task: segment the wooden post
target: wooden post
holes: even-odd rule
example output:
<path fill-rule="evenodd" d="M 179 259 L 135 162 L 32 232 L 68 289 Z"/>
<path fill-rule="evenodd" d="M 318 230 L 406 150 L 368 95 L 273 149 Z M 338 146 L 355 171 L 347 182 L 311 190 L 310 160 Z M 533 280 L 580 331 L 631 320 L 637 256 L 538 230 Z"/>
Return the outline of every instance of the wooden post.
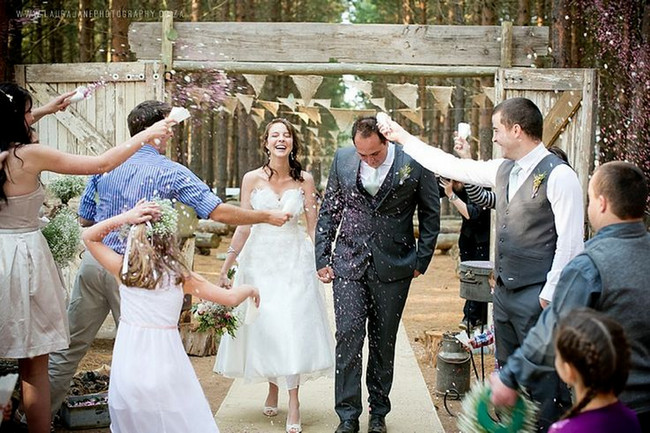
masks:
<path fill-rule="evenodd" d="M 501 62 L 500 66 L 503 68 L 508 68 L 512 67 L 513 50 L 512 37 L 512 22 L 504 21 L 501 26 Z"/>
<path fill-rule="evenodd" d="M 161 58 L 166 71 L 171 71 L 173 64 L 173 49 L 172 40 L 175 39 L 172 35 L 174 31 L 173 22 L 173 11 L 163 11 L 162 20 L 162 35 Z"/>

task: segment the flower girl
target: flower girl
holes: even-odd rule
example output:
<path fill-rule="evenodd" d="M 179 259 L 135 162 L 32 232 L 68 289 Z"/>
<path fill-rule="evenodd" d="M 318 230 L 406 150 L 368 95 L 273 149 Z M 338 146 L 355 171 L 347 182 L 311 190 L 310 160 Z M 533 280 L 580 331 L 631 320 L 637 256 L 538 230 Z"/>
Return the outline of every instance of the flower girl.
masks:
<path fill-rule="evenodd" d="M 157 202 L 140 202 L 132 209 L 84 230 L 83 239 L 89 251 L 106 269 L 120 280 L 121 316 L 114 348 L 108 399 L 112 433 L 126 432 L 131 433 L 160 432 L 174 433 L 199 432 L 219 432 L 205 396 L 183 347 L 177 325 L 184 293 L 233 307 L 249 297 L 259 306 L 259 295 L 256 288 L 243 285 L 230 290 L 213 285 L 197 274 L 188 270 L 181 262 L 181 256 L 175 236 L 178 216 L 168 199 Z M 110 231 L 129 224 L 126 250 L 124 256 L 119 255 L 101 242 Z"/>

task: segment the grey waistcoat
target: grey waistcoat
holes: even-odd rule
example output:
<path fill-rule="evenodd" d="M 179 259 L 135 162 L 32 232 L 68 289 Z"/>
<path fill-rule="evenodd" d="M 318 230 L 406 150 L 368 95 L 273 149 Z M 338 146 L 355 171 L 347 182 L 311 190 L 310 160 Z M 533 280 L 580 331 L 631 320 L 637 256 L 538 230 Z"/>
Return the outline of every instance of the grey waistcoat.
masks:
<path fill-rule="evenodd" d="M 557 239 L 554 217 L 547 195 L 548 179 L 552 170 L 565 162 L 554 155 L 548 155 L 535 167 L 532 173 L 521 185 L 510 203 L 508 199 L 508 188 L 509 176 L 515 161 L 508 160 L 499 167 L 496 179 L 496 253 L 495 268 L 497 279 L 506 289 L 517 289 L 536 284 L 543 284 L 551 268 L 555 252 Z M 538 189 L 534 194 L 534 178 L 538 175 L 543 177 Z"/>
<path fill-rule="evenodd" d="M 598 270 L 602 281 L 602 292 L 595 308 L 616 320 L 624 327 L 627 339 L 631 347 L 631 369 L 625 389 L 621 395 L 621 400 L 632 409 L 640 413 L 650 411 L 650 333 L 648 329 L 650 325 L 650 234 L 646 233 L 640 237 L 623 238 L 611 237 L 600 239 L 595 238 L 589 243 L 585 252 L 592 259 Z"/>

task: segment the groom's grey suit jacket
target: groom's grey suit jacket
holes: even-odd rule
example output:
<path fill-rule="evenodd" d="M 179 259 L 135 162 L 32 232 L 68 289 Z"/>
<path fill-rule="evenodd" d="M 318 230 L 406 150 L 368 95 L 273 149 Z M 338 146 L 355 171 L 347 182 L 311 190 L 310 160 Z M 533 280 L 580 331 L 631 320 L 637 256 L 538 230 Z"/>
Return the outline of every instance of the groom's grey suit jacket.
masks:
<path fill-rule="evenodd" d="M 317 270 L 329 265 L 334 269 L 335 276 L 353 280 L 361 279 L 372 260 L 380 281 L 389 282 L 412 277 L 415 269 L 424 274 L 431 261 L 440 227 L 439 210 L 440 206 L 438 186 L 435 176 L 402 151 L 401 147 L 395 146 L 394 162 L 377 194 L 373 198 L 362 186 L 359 174 L 361 161 L 354 147 L 339 149 L 335 154 L 317 225 L 315 248 Z M 417 206 L 420 236 L 416 245 L 414 234 L 413 216 Z M 332 243 L 336 238 L 336 247 L 332 253 Z"/>

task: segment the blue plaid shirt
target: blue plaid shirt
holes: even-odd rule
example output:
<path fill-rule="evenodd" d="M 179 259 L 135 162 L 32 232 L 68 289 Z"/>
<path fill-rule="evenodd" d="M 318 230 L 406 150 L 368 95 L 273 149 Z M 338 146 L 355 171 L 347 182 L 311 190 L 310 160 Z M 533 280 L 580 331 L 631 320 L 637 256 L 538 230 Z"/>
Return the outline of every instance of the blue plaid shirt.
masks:
<path fill-rule="evenodd" d="M 145 145 L 124 163 L 106 174 L 92 176 L 81 199 L 78 214 L 84 219 L 96 222 L 102 221 L 130 209 L 142 198 L 151 199 L 155 197 L 175 199 L 193 208 L 200 218 L 208 218 L 210 213 L 222 202 L 195 174 L 186 167 L 163 156 L 153 146 Z M 125 248 L 125 239 L 120 239 L 118 231 L 114 231 L 105 237 L 103 243 L 122 255 Z"/>

